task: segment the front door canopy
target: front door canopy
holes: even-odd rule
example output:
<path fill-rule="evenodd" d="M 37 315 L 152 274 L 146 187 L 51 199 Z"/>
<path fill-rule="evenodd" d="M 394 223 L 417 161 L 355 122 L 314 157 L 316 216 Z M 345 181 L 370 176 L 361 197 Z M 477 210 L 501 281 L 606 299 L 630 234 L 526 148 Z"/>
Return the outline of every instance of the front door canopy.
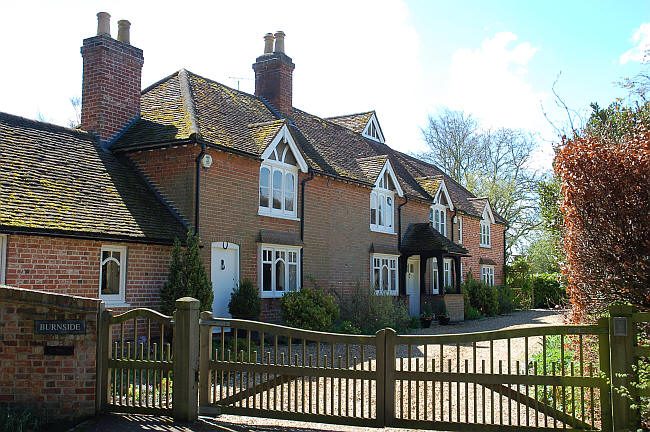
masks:
<path fill-rule="evenodd" d="M 449 256 L 469 257 L 468 250 L 456 244 L 435 230 L 430 223 L 410 223 L 404 235 L 400 248 L 400 252 L 405 255 L 435 256 L 442 254 Z"/>

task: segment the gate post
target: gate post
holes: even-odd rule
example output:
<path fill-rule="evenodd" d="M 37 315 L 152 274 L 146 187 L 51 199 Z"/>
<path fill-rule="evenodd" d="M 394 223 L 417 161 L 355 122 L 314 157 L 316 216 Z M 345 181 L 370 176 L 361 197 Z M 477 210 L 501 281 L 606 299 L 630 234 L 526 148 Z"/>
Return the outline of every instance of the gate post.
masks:
<path fill-rule="evenodd" d="M 208 406 L 210 402 L 209 400 L 210 386 L 211 381 L 210 377 L 209 364 L 211 353 L 213 352 L 212 345 L 212 327 L 208 325 L 200 325 L 200 352 L 199 375 L 199 406 L 202 407 Z M 212 311 L 204 311 L 200 313 L 201 320 L 208 320 L 212 319 Z"/>
<path fill-rule="evenodd" d="M 96 366 L 97 370 L 96 375 L 96 412 L 100 413 L 105 411 L 108 399 L 109 388 L 108 365 L 108 360 L 111 354 L 111 350 L 110 319 L 111 313 L 105 309 L 105 303 L 101 302 L 99 306 L 97 320 L 97 337 Z"/>
<path fill-rule="evenodd" d="M 376 387 L 377 395 L 376 405 L 378 426 L 391 426 L 395 417 L 395 381 L 396 333 L 392 328 L 387 328 L 377 332 L 377 383 Z"/>
<path fill-rule="evenodd" d="M 605 377 L 609 381 L 611 376 L 610 357 L 609 318 L 600 318 L 597 325 L 606 332 L 598 335 L 599 351 L 599 367 L 601 375 Z M 612 432 L 612 414 L 611 391 L 611 386 L 609 382 L 608 384 L 600 388 L 601 424 L 601 430 L 604 432 Z"/>
<path fill-rule="evenodd" d="M 174 327 L 173 350 L 173 394 L 172 413 L 174 420 L 185 422 L 195 421 L 198 417 L 198 378 L 199 356 L 199 312 L 200 304 L 199 300 L 189 297 L 185 297 L 175 301 L 176 309 Z"/>
<path fill-rule="evenodd" d="M 633 306 L 623 305 L 612 305 L 610 309 L 609 327 L 610 357 L 609 355 L 611 372 L 610 377 L 612 389 L 611 393 L 612 403 L 612 416 L 614 431 L 634 430 L 637 422 L 631 406 L 635 397 L 635 390 L 632 385 L 634 378 L 634 346 L 636 334 L 635 324 L 631 315 L 636 311 Z M 626 391 L 627 395 L 621 392 Z"/>

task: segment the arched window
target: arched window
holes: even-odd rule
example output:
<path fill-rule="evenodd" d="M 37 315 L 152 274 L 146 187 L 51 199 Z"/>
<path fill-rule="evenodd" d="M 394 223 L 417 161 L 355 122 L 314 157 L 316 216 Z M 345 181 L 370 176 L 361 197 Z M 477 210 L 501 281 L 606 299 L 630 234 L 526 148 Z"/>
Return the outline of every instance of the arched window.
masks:
<path fill-rule="evenodd" d="M 292 218 L 296 218 L 297 186 L 298 170 L 296 158 L 287 142 L 280 142 L 266 160 L 262 164 L 260 170 L 259 209 L 259 214 L 263 215 Z"/>
<path fill-rule="evenodd" d="M 376 294 L 391 295 L 398 295 L 397 264 L 397 256 L 393 255 L 374 254 L 371 256 L 372 270 L 371 274 L 372 278 L 372 285 L 374 286 Z"/>

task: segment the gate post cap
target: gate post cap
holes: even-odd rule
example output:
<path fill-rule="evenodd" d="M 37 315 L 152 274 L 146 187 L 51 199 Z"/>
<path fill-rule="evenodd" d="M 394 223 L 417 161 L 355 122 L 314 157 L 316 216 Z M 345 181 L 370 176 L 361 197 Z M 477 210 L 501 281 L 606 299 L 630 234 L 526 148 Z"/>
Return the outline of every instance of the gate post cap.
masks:
<path fill-rule="evenodd" d="M 176 300 L 175 304 L 177 309 L 190 310 L 198 310 L 200 307 L 200 301 L 194 298 L 190 297 L 184 297 Z"/>

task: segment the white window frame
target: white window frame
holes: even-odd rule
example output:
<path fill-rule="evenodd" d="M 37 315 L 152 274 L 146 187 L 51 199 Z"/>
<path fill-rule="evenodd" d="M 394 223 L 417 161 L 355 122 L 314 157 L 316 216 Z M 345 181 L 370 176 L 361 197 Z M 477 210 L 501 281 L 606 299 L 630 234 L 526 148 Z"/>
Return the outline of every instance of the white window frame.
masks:
<path fill-rule="evenodd" d="M 452 261 L 452 259 L 448 258 L 444 258 L 443 261 L 443 280 L 445 291 L 446 292 L 447 291 L 447 287 L 453 287 L 452 266 L 453 266 Z"/>
<path fill-rule="evenodd" d="M 480 247 L 491 248 L 491 226 L 489 220 L 483 219 L 480 223 Z"/>
<path fill-rule="evenodd" d="M 298 178 L 298 167 L 278 161 L 266 160 L 261 164 L 259 177 L 258 200 L 259 209 L 258 214 L 268 216 L 284 218 L 298 220 L 297 216 Z M 281 204 L 281 208 L 277 209 L 273 207 L 273 198 L 274 190 L 273 177 L 276 172 L 282 173 Z M 261 206 L 262 170 L 269 169 L 269 207 Z M 286 199 L 289 193 L 287 186 L 286 178 L 289 173 L 293 176 L 293 182 L 292 186 L 293 210 L 286 210 Z"/>
<path fill-rule="evenodd" d="M 463 242 L 463 220 L 461 216 L 457 216 L 457 220 L 458 232 L 457 230 L 458 236 L 457 243 L 460 244 L 464 243 Z"/>
<path fill-rule="evenodd" d="M 370 198 L 370 230 L 388 234 L 396 234 L 395 229 L 395 208 L 396 210 L 395 195 L 403 197 L 403 191 L 397 180 L 396 176 L 389 161 L 387 160 L 375 182 L 375 188 L 371 191 Z M 387 184 L 389 177 L 395 189 L 395 191 L 389 189 Z M 375 224 L 372 220 L 372 215 L 373 209 L 375 212 Z M 387 206 L 390 201 L 390 208 Z"/>
<path fill-rule="evenodd" d="M 6 265 L 7 243 L 7 234 L 0 234 L 0 285 L 6 284 Z"/>
<path fill-rule="evenodd" d="M 286 292 L 292 292 L 286 287 L 282 290 L 277 290 L 276 282 L 277 280 L 276 265 L 279 260 L 284 260 L 284 275 L 285 285 L 288 285 L 290 274 L 290 265 L 296 265 L 296 291 L 300 291 L 301 287 L 300 262 L 301 247 L 297 246 L 270 244 L 260 244 L 259 249 L 259 264 L 258 279 L 260 294 L 261 298 L 282 298 Z M 271 290 L 264 291 L 264 264 L 271 264 Z M 271 259 L 265 258 L 265 250 L 271 254 Z M 290 254 L 295 254 L 295 262 L 290 260 Z M 277 253 L 284 253 L 284 258 L 277 257 Z"/>
<path fill-rule="evenodd" d="M 441 234 L 446 237 L 447 235 L 447 229 L 446 206 L 439 204 L 431 206 L 430 212 L 430 221 L 435 229 Z"/>
<path fill-rule="evenodd" d="M 398 261 L 399 255 L 383 254 L 371 254 L 370 259 L 370 277 L 371 285 L 375 287 L 375 295 L 384 295 L 399 296 L 399 265 Z M 384 279 L 383 268 L 386 267 L 388 280 L 388 289 L 386 290 L 381 288 L 384 284 Z M 375 269 L 379 270 L 379 281 L 375 281 Z M 395 275 L 394 282 L 394 286 L 392 286 L 393 278 L 390 276 L 393 271 Z"/>
<path fill-rule="evenodd" d="M 432 281 L 431 292 L 433 294 L 440 294 L 440 290 L 439 283 L 438 273 L 437 258 L 433 258 L 431 259 L 432 267 L 432 273 L 431 271 L 432 278 L 431 283 Z"/>
<path fill-rule="evenodd" d="M 118 306 L 129 306 L 126 302 L 126 288 L 127 266 L 127 246 L 109 245 L 102 245 L 100 251 L 99 261 L 100 267 L 98 292 L 100 297 L 109 306 L 115 307 Z M 102 258 L 103 253 L 108 251 L 109 252 L 120 252 L 120 260 L 119 264 L 120 268 L 120 280 L 119 293 L 112 295 L 105 295 L 101 293 L 101 286 L 103 275 L 103 268 L 104 262 Z"/>
<path fill-rule="evenodd" d="M 494 266 L 492 265 L 482 265 L 481 268 L 481 280 L 485 283 L 490 286 L 494 286 Z"/>

